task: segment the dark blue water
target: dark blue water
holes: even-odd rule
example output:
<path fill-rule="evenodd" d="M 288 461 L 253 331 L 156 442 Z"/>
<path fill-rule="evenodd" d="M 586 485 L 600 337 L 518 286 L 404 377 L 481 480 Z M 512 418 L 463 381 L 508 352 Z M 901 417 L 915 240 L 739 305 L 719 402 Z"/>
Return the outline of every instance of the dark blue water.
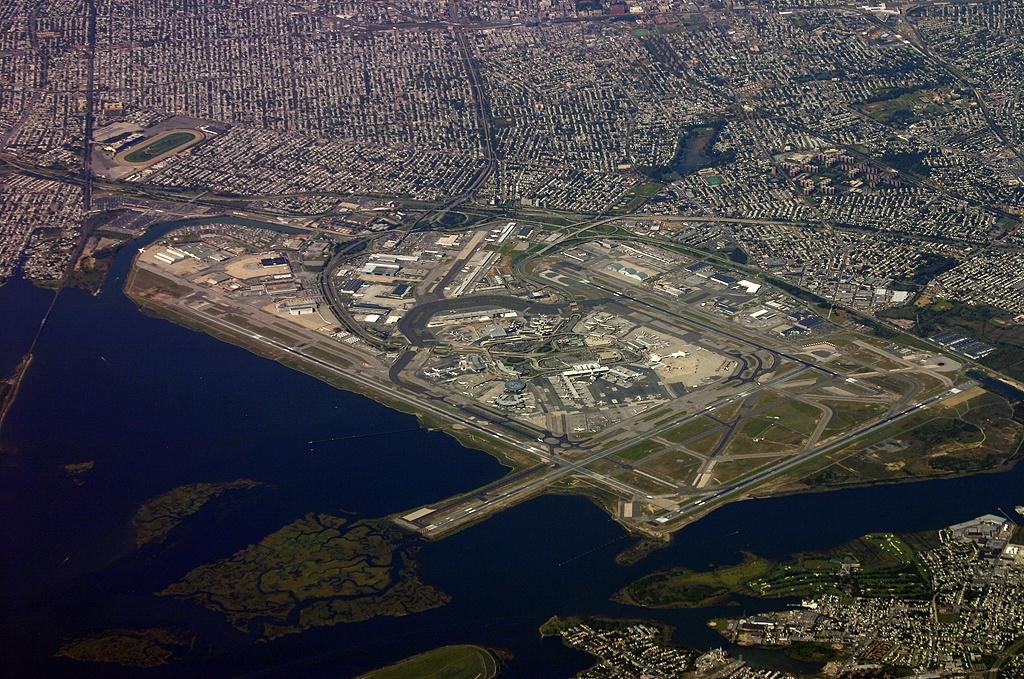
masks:
<path fill-rule="evenodd" d="M 710 617 L 744 608 L 643 612 L 608 602 L 611 594 L 637 576 L 671 565 L 701 567 L 738 561 L 743 549 L 779 559 L 801 550 L 828 548 L 873 530 L 913 531 L 933 528 L 1024 502 L 1023 470 L 959 479 L 731 504 L 678 534 L 672 546 L 627 569 L 614 564 L 614 555 L 630 544 L 622 529 L 586 499 L 544 496 L 440 542 L 424 544 L 418 555 L 423 579 L 453 595 L 449 606 L 415 615 L 321 629 L 267 643 L 257 643 L 198 606 L 151 595 L 195 566 L 226 556 L 312 510 L 376 517 L 435 500 L 499 477 L 505 470 L 488 456 L 464 448 L 443 434 L 419 431 L 311 446 L 306 441 L 359 433 L 410 429 L 416 420 L 213 339 L 141 314 L 119 290 L 133 250 L 120 253 L 101 296 L 64 291 L 36 348 L 36 358 L 0 441 L 7 451 L 0 459 L 0 506 L 5 549 L 0 550 L 1 673 L 7 676 L 135 676 L 136 672 L 51 658 L 61 638 L 112 627 L 179 626 L 195 630 L 199 645 L 184 662 L 146 673 L 155 676 L 349 676 L 444 643 L 477 643 L 508 650 L 513 657 L 503 677 L 567 677 L 590 664 L 589 657 L 538 637 L 537 627 L 553 613 L 657 617 L 677 625 L 677 641 L 696 646 L 721 645 L 706 623 Z M 141 502 L 185 482 L 233 480 L 242 476 L 269 483 L 266 489 L 235 493 L 214 502 L 187 522 L 167 546 L 135 553 L 129 521 Z M 19 284 L 0 287 L 0 309 L 16 309 L 30 317 L 45 310 L 51 295 Z M 97 464 L 76 486 L 60 466 L 89 460 Z M 744 602 L 758 611 L 787 603 Z"/>
<path fill-rule="evenodd" d="M 29 348 L 38 330 L 41 320 L 53 297 L 53 292 L 36 287 L 19 276 L 10 280 L 0 288 L 0 379 L 11 375 Z"/>

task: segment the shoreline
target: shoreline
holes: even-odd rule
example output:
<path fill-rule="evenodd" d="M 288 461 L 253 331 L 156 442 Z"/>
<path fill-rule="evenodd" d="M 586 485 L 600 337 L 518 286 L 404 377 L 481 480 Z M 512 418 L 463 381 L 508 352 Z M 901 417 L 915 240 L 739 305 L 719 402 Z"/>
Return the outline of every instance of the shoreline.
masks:
<path fill-rule="evenodd" d="M 272 360 L 286 367 L 301 372 L 337 388 L 366 397 L 384 406 L 414 417 L 424 430 L 441 432 L 453 438 L 462 446 L 489 455 L 508 470 L 493 482 L 498 482 L 510 475 L 526 469 L 526 465 L 503 452 L 500 447 L 469 431 L 446 426 L 434 415 L 417 412 L 409 405 L 362 384 L 337 375 L 328 376 L 306 365 L 304 361 L 290 357 L 274 357 L 240 335 L 220 330 L 214 331 L 206 325 L 152 299 L 139 297 L 130 290 L 136 270 L 134 266 L 124 285 L 124 293 L 144 315 L 170 322 L 193 331 L 199 331 L 214 339 L 222 340 L 262 358 Z M 1013 463 L 990 469 L 919 478 L 879 480 L 864 483 L 742 496 L 719 505 L 709 506 L 706 511 L 673 525 L 669 531 L 647 531 L 640 526 L 624 523 L 598 494 L 580 486 L 572 487 L 562 485 L 538 491 L 534 497 L 546 494 L 579 496 L 587 499 L 603 511 L 627 532 L 625 537 L 635 538 L 647 545 L 639 559 L 626 558 L 619 562 L 628 565 L 671 543 L 676 532 L 704 518 L 718 507 L 744 501 L 780 498 L 797 495 L 825 494 L 837 491 L 963 478 L 984 474 L 997 474 L 1011 470 L 1020 462 L 1019 458 Z M 489 518 L 490 514 L 483 514 L 477 520 L 464 523 L 456 529 L 434 536 L 420 534 L 427 540 L 434 541 L 456 534 Z M 416 509 L 411 507 L 392 514 L 390 518 L 404 527 L 401 517 Z M 476 492 L 475 488 L 457 495 L 441 498 L 440 503 Z M 639 545 L 629 545 L 622 554 L 634 552 Z"/>
<path fill-rule="evenodd" d="M 337 388 L 366 397 L 388 408 L 416 417 L 420 427 L 449 435 L 464 447 L 490 455 L 506 468 L 506 473 L 484 486 L 499 485 L 513 475 L 538 469 L 545 463 L 518 450 L 528 443 L 509 438 L 510 443 L 474 423 L 460 422 L 442 408 L 419 408 L 416 396 L 378 385 L 370 378 L 354 376 L 351 365 L 320 360 L 278 342 L 252 341 L 244 328 L 196 317 L 183 308 L 146 293 L 146 287 L 137 285 L 136 280 L 141 271 L 136 255 L 130 263 L 122 291 L 142 313 L 203 333 L 308 375 Z M 719 507 L 739 501 L 780 497 L 788 495 L 831 492 L 837 490 L 971 476 L 982 472 L 997 473 L 1013 467 L 1012 463 L 992 469 L 896 479 L 883 479 L 859 483 L 756 494 L 742 493 L 719 502 L 710 502 L 698 511 L 665 525 L 654 525 L 648 522 L 627 521 L 620 517 L 613 499 L 599 489 L 583 481 L 569 477 L 524 493 L 510 501 L 474 515 L 472 510 L 461 516 L 457 524 L 434 531 L 432 525 L 425 530 L 404 517 L 417 513 L 423 516 L 459 501 L 471 501 L 483 488 L 475 488 L 392 514 L 389 518 L 402 528 L 432 541 L 460 532 L 464 528 L 476 525 L 498 512 L 544 494 L 578 495 L 588 499 L 639 542 L 626 549 L 617 559 L 622 564 L 634 563 L 653 551 L 671 543 L 675 533 L 705 517 Z"/>
<path fill-rule="evenodd" d="M 273 356 L 259 345 L 245 341 L 244 335 L 219 329 L 215 330 L 203 323 L 181 313 L 176 309 L 133 293 L 131 288 L 137 269 L 133 266 L 122 291 L 143 315 L 166 321 L 195 332 L 200 332 L 216 340 L 224 341 L 264 359 L 272 360 L 290 369 L 304 373 L 333 387 L 368 398 L 379 404 L 415 418 L 423 430 L 441 432 L 456 440 L 463 447 L 489 455 L 508 470 L 491 483 L 499 483 L 512 474 L 527 469 L 528 465 L 506 454 L 496 443 L 492 444 L 469 430 L 445 426 L 435 415 L 416 412 L 414 408 L 367 386 L 338 375 L 326 376 L 324 372 L 311 369 L 305 362 L 293 357 Z M 671 543 L 673 533 L 707 514 L 703 514 L 689 521 L 674 526 L 671 532 L 647 531 L 640 526 L 623 523 L 597 493 L 581 488 L 561 486 L 541 489 L 530 498 L 546 494 L 579 496 L 587 499 L 604 512 L 627 532 L 625 537 L 638 539 L 662 547 Z M 492 514 L 482 514 L 478 519 L 461 524 L 457 528 L 438 535 L 427 535 L 409 528 L 400 518 L 420 507 L 411 507 L 392 514 L 388 517 L 399 525 L 429 541 L 436 541 L 458 533 L 489 518 Z M 476 493 L 477 487 L 439 500 L 445 502 Z"/>
<path fill-rule="evenodd" d="M 7 417 L 16 400 L 24 378 L 34 358 L 33 354 L 30 352 L 25 354 L 19 363 L 13 375 L 4 381 L 9 385 L 9 389 L 0 402 L 0 432 L 2 432 Z"/>

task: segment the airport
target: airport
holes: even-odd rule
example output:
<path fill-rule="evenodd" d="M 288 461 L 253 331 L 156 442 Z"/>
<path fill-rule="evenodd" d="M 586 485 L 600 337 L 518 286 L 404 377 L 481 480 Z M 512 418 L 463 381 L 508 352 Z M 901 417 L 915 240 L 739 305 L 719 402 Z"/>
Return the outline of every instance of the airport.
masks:
<path fill-rule="evenodd" d="M 395 516 L 400 526 L 437 538 L 546 491 L 587 494 L 632 531 L 660 538 L 727 501 L 798 488 L 802 480 L 855 454 L 863 441 L 872 441 L 871 457 L 885 451 L 885 441 L 923 423 L 920 412 L 988 395 L 965 375 L 966 365 L 948 353 L 896 344 L 854 327 L 840 325 L 768 283 L 659 242 L 618 242 L 592 227 L 559 229 L 496 221 L 465 230 L 414 232 L 375 241 L 371 247 L 350 255 L 329 234 L 298 229 L 275 232 L 213 224 L 175 232 L 138 255 L 128 290 L 140 305 L 157 308 L 328 381 L 420 415 L 421 421 L 494 455 L 513 469 L 507 476 L 483 488 Z"/>

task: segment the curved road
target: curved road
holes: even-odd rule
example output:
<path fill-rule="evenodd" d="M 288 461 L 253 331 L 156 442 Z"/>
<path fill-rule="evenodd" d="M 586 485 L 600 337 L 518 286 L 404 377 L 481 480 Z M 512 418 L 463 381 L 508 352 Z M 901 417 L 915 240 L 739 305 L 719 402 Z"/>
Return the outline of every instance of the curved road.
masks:
<path fill-rule="evenodd" d="M 538 314 L 561 314 L 567 310 L 569 303 L 562 304 L 542 303 L 511 296 L 493 294 L 461 297 L 456 299 L 439 299 L 422 303 L 407 311 L 398 322 L 398 328 L 414 346 L 420 347 L 432 344 L 435 340 L 433 334 L 425 328 L 431 318 L 439 313 L 498 307 L 508 308 L 517 311 Z"/>

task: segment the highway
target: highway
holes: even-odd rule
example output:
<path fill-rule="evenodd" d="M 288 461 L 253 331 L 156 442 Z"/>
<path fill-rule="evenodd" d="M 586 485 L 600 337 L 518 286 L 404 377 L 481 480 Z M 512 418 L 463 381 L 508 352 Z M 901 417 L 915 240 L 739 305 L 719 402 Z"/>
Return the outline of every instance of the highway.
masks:
<path fill-rule="evenodd" d="M 482 85 L 476 62 L 463 32 L 456 29 L 455 36 L 469 79 L 470 88 L 473 94 L 473 105 L 479 128 L 482 148 L 486 165 L 483 169 L 461 193 L 446 204 L 445 209 L 455 207 L 473 197 L 496 170 L 498 164 L 494 149 L 494 136 L 491 124 L 490 108 L 485 89 Z M 458 3 L 452 3 L 450 9 L 453 13 L 457 11 Z"/>
<path fill-rule="evenodd" d="M 408 310 L 398 321 L 398 328 L 414 346 L 424 346 L 434 341 L 433 335 L 426 327 L 431 318 L 441 312 L 449 313 L 474 309 L 480 309 L 496 307 L 507 308 L 515 311 L 549 315 L 560 315 L 566 311 L 570 303 L 556 304 L 533 301 L 508 295 L 492 294 L 484 294 L 453 299 L 440 299 L 422 303 Z"/>

